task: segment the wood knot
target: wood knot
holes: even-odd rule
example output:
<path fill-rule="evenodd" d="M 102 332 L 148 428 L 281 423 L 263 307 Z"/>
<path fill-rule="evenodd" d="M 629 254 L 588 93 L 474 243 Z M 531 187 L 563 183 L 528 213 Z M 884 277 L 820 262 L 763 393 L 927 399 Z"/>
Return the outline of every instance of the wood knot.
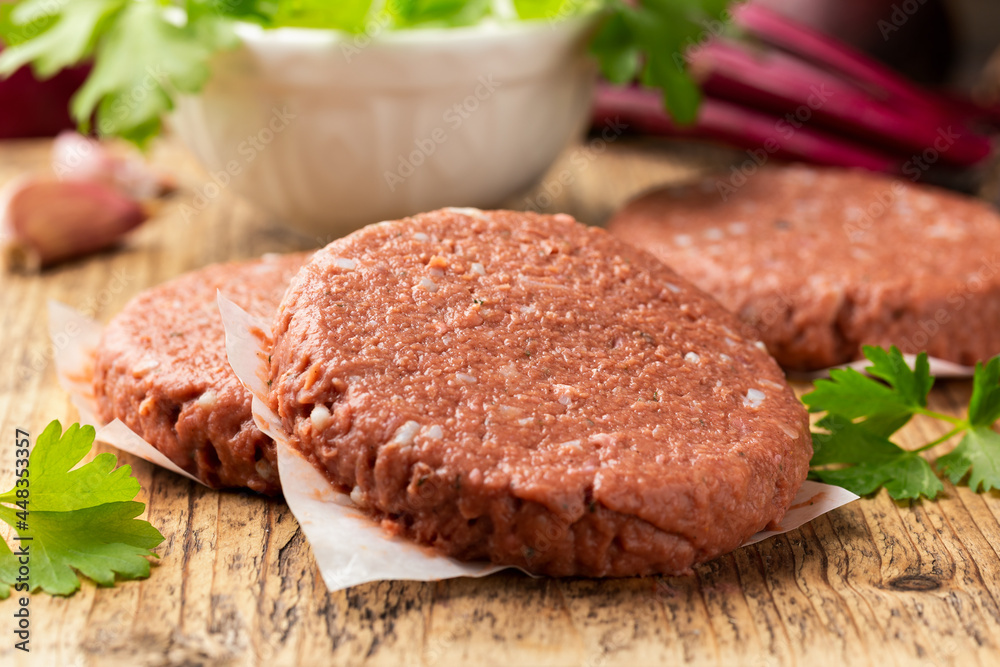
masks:
<path fill-rule="evenodd" d="M 915 575 L 906 575 L 895 578 L 889 582 L 890 588 L 902 591 L 916 591 L 921 592 L 935 590 L 941 588 L 941 582 L 932 576 L 924 574 L 917 574 Z"/>

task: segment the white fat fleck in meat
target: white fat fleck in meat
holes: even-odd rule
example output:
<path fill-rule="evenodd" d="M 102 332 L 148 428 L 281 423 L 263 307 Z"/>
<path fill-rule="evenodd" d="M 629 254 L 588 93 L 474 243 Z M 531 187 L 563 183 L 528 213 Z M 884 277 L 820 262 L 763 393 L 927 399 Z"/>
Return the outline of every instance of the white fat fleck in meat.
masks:
<path fill-rule="evenodd" d="M 759 407 L 762 404 L 766 397 L 765 393 L 757 389 L 749 388 L 743 399 L 743 406 L 755 409 Z"/>
<path fill-rule="evenodd" d="M 521 285 L 527 288 L 531 288 L 545 290 L 547 289 L 552 290 L 566 290 L 570 288 L 562 284 L 554 282 L 546 281 L 533 280 L 529 278 L 521 277 L 519 281 Z"/>
<path fill-rule="evenodd" d="M 436 292 L 439 289 L 437 284 L 430 278 L 425 277 L 419 282 L 419 286 L 425 290 L 432 293 Z"/>
<path fill-rule="evenodd" d="M 614 445 L 615 440 L 614 435 L 607 433 L 598 433 L 590 436 L 589 440 L 600 446 L 606 447 Z"/>
<path fill-rule="evenodd" d="M 530 417 L 526 417 L 528 418 L 523 418 L 518 420 L 517 423 L 521 426 L 525 426 L 530 424 L 534 422 L 534 418 Z"/>
<path fill-rule="evenodd" d="M 274 467 L 264 459 L 256 462 L 254 468 L 258 475 L 265 480 L 270 481 L 277 481 L 277 478 Z"/>
<path fill-rule="evenodd" d="M 202 394 L 197 400 L 198 407 L 205 410 L 209 410 L 215 407 L 217 400 L 217 393 L 213 390 L 209 389 Z"/>
<path fill-rule="evenodd" d="M 458 372 L 460 373 L 456 373 L 456 378 L 465 383 L 472 384 L 477 383 L 477 378 L 469 374 Z"/>
<path fill-rule="evenodd" d="M 686 362 L 695 364 L 699 364 L 701 359 L 699 355 L 693 352 L 689 352 L 685 354 L 684 358 Z"/>
<path fill-rule="evenodd" d="M 363 491 L 359 486 L 355 486 L 350 493 L 350 497 L 353 503 L 359 507 L 366 507 L 366 497 Z"/>
<path fill-rule="evenodd" d="M 725 236 L 722 230 L 712 227 L 714 228 L 708 228 L 704 230 L 703 234 L 706 239 L 714 241 L 720 240 Z"/>
<path fill-rule="evenodd" d="M 783 424 L 779 424 L 781 429 L 789 438 L 794 439 L 799 439 L 800 433 Z"/>
<path fill-rule="evenodd" d="M 405 423 L 397 429 L 392 438 L 388 444 L 397 444 L 401 446 L 405 446 L 410 445 L 421 427 L 419 423 L 411 420 Z"/>
<path fill-rule="evenodd" d="M 508 379 L 514 379 L 520 377 L 520 373 L 516 366 L 512 362 L 502 367 L 499 372 L 503 376 Z"/>
<path fill-rule="evenodd" d="M 478 275 L 485 276 L 486 272 L 484 267 L 480 262 L 475 262 L 471 264 L 471 270 Z"/>
<path fill-rule="evenodd" d="M 962 239 L 965 235 L 964 229 L 947 220 L 939 220 L 934 224 L 924 229 L 924 234 L 929 238 L 940 238 L 952 240 L 957 240 Z"/>
<path fill-rule="evenodd" d="M 728 223 L 727 228 L 730 233 L 734 235 L 741 235 L 745 234 L 748 230 L 747 224 L 743 222 L 733 222 L 729 224 Z"/>
<path fill-rule="evenodd" d="M 664 285 L 668 288 L 667 289 L 674 293 L 678 293 L 682 290 L 676 285 L 671 283 L 667 283 Z"/>
<path fill-rule="evenodd" d="M 872 255 L 867 251 L 861 248 L 852 246 L 849 253 L 852 259 L 859 262 L 866 262 L 872 260 Z"/>
<path fill-rule="evenodd" d="M 866 214 L 863 208 L 853 206 L 848 206 L 843 211 L 844 218 L 849 222 L 855 222 L 863 219 Z"/>
<path fill-rule="evenodd" d="M 441 277 L 445 275 L 445 271 L 439 268 L 435 267 L 429 270 L 429 273 L 433 276 L 437 277 Z"/>
<path fill-rule="evenodd" d="M 328 408 L 322 405 L 315 405 L 310 414 L 310 421 L 314 431 L 322 431 L 329 425 L 331 418 L 331 414 Z"/>
<path fill-rule="evenodd" d="M 765 344 L 761 341 L 755 341 L 753 345 L 762 351 L 767 352 L 767 348 Z"/>
<path fill-rule="evenodd" d="M 784 387 L 778 383 L 767 379 L 759 379 L 757 383 L 763 386 L 769 387 L 778 391 L 783 391 Z"/>
<path fill-rule="evenodd" d="M 732 361 L 732 356 L 731 358 L 728 354 L 722 353 L 720 355 L 720 359 L 725 362 L 727 362 L 727 363 Z"/>
<path fill-rule="evenodd" d="M 674 244 L 680 247 L 688 247 L 692 245 L 693 241 L 690 235 L 684 234 L 679 234 L 674 236 Z"/>
<path fill-rule="evenodd" d="M 578 393 L 575 387 L 571 385 L 561 384 L 552 384 L 554 390 L 555 390 L 557 399 L 560 404 L 568 407 L 570 404 L 574 395 Z"/>
<path fill-rule="evenodd" d="M 334 260 L 335 265 L 340 268 L 346 270 L 354 270 L 357 266 L 357 262 L 354 260 L 346 258 L 337 257 Z"/>
<path fill-rule="evenodd" d="M 413 238 L 418 241 L 425 242 L 429 240 L 429 236 L 422 232 L 417 232 L 413 234 Z"/>
<path fill-rule="evenodd" d="M 560 449 L 572 451 L 582 451 L 581 441 L 579 439 L 575 439 L 569 441 L 563 442 L 558 445 L 559 450 Z"/>
<path fill-rule="evenodd" d="M 150 357 L 145 357 L 132 368 L 132 375 L 137 378 L 140 378 L 159 367 L 160 363 L 159 361 Z"/>
<path fill-rule="evenodd" d="M 440 425 L 433 425 L 425 430 L 425 436 L 430 439 L 439 440 L 443 438 L 443 433 L 442 429 Z"/>
<path fill-rule="evenodd" d="M 464 207 L 451 207 L 446 210 L 455 213 L 483 220 L 487 220 L 489 219 L 482 210 L 476 208 Z"/>
<path fill-rule="evenodd" d="M 520 312 L 526 315 L 533 314 L 537 312 L 537 307 L 533 304 L 527 306 L 520 306 Z"/>

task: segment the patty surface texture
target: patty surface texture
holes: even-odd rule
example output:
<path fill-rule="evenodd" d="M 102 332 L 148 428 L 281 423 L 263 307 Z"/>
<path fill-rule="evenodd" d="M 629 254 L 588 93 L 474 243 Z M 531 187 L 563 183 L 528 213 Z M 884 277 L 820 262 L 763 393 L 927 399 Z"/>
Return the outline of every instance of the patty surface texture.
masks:
<path fill-rule="evenodd" d="M 743 320 L 742 334 L 759 337 L 786 370 L 811 371 L 861 359 L 863 345 L 898 346 L 907 354 L 926 350 L 931 356 L 968 365 L 1000 353 L 1000 216 L 984 201 L 867 172 L 790 166 L 762 169 L 734 192 L 718 190 L 724 178 L 711 177 L 700 183 L 654 191 L 629 203 L 609 224 L 609 230 L 622 239 L 649 251 L 720 301 Z"/>
<path fill-rule="evenodd" d="M 752 535 L 781 519 L 806 475 L 811 450 L 807 414 L 764 347 L 739 335 L 737 319 L 655 258 L 570 217 L 469 209 L 447 209 L 367 227 L 321 249 L 296 277 L 276 315 L 270 360 L 271 402 L 291 440 L 325 475 L 386 528 L 460 559 L 486 559 L 550 575 L 618 576 L 689 572 L 692 565 L 734 549 Z"/>
<path fill-rule="evenodd" d="M 140 293 L 106 327 L 95 358 L 94 387 L 100 416 L 105 422 L 118 418 L 179 466 L 213 488 L 245 487 L 270 495 L 280 493 L 274 442 L 255 427 L 251 413 L 251 397 L 229 366 L 225 348 L 225 332 L 217 304 L 218 291 L 255 316 L 271 319 L 291 279 L 309 255 L 303 253 L 209 266 Z"/>

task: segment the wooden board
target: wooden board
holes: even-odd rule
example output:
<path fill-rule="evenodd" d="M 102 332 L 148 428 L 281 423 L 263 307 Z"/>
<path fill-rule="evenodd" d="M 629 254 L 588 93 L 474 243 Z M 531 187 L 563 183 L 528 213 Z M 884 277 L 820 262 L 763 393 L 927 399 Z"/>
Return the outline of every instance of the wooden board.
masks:
<path fill-rule="evenodd" d="M 12 650 L 12 601 L 0 602 L 0 665 L 426 665 L 584 665 L 591 667 L 672 664 L 809 665 L 996 665 L 1000 660 L 1000 493 L 982 495 L 948 485 L 939 502 L 893 502 L 884 492 L 826 515 L 800 529 L 702 565 L 693 577 L 610 580 L 532 579 L 516 573 L 434 583 L 382 582 L 328 595 L 317 573 L 308 544 L 283 503 L 243 493 L 209 491 L 126 455 L 141 483 L 149 518 L 167 538 L 150 579 L 103 590 L 87 582 L 79 593 L 67 599 L 35 595 L 31 601 L 31 655 Z M 185 187 L 178 200 L 120 250 L 71 264 L 37 277 L 0 276 L 0 369 L 0 488 L 12 483 L 14 428 L 26 428 L 37 435 L 51 418 L 70 422 L 76 415 L 56 382 L 46 330 L 45 302 L 54 298 L 107 320 L 141 289 L 211 262 L 308 247 L 310 242 L 286 232 L 225 192 L 197 217 L 185 222 L 178 209 L 206 179 L 180 150 L 164 144 L 154 158 L 177 173 Z M 598 224 L 629 195 L 656 183 L 688 178 L 702 170 L 726 164 L 731 154 L 684 144 L 620 142 L 611 146 L 583 145 L 566 154 L 536 191 L 511 200 L 512 208 L 540 202 Z M 41 143 L 0 144 L 0 182 L 45 165 L 48 145 Z M 954 412 L 969 399 L 967 382 L 945 384 L 931 396 L 935 409 Z M 941 434 L 936 426 L 916 423 L 904 435 L 915 443 Z"/>

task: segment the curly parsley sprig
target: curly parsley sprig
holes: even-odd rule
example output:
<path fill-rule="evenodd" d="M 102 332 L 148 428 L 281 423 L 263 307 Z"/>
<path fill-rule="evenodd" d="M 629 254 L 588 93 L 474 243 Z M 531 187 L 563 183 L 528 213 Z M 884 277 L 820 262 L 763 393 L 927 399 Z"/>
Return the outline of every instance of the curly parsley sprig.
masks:
<path fill-rule="evenodd" d="M 27 470 L 10 491 L 0 495 L 0 519 L 15 529 L 21 541 L 17 543 L 28 551 L 31 565 L 26 590 L 40 590 L 53 595 L 70 595 L 80 588 L 79 573 L 104 586 L 114 585 L 116 579 L 135 579 L 148 577 L 150 572 L 148 557 L 157 557 L 152 550 L 165 539 L 149 522 L 137 518 L 145 508 L 145 504 L 133 500 L 140 490 L 139 482 L 131 475 L 131 466 L 116 467 L 118 459 L 111 453 L 98 454 L 92 461 L 77 467 L 91 449 L 95 438 L 93 427 L 74 424 L 63 433 L 59 421 L 53 421 L 38 438 L 29 456 Z M 22 582 L 18 578 L 19 564 L 8 544 L 0 538 L 0 599 L 10 596 L 10 587 Z M 30 493 L 17 493 L 26 488 Z"/>
<path fill-rule="evenodd" d="M 815 424 L 820 430 L 813 434 L 814 454 L 811 464 L 811 474 L 822 481 L 843 487 L 864 496 L 884 487 L 893 499 L 934 498 L 944 489 L 933 468 L 921 454 L 962 435 L 961 441 L 951 452 L 937 459 L 936 468 L 955 485 L 968 476 L 969 487 L 977 491 L 1000 489 L 1000 435 L 992 427 L 1000 417 L 1000 356 L 976 365 L 967 417 L 960 418 L 927 409 L 927 398 L 934 383 L 926 353 L 919 354 L 912 369 L 897 348 L 864 347 L 864 355 L 872 364 L 865 375 L 853 369 L 831 370 L 830 379 L 816 381 L 814 391 L 802 397 L 811 412 L 827 414 Z M 905 450 L 889 438 L 916 416 L 921 416 L 945 422 L 951 427 L 945 434 L 913 450 Z"/>

